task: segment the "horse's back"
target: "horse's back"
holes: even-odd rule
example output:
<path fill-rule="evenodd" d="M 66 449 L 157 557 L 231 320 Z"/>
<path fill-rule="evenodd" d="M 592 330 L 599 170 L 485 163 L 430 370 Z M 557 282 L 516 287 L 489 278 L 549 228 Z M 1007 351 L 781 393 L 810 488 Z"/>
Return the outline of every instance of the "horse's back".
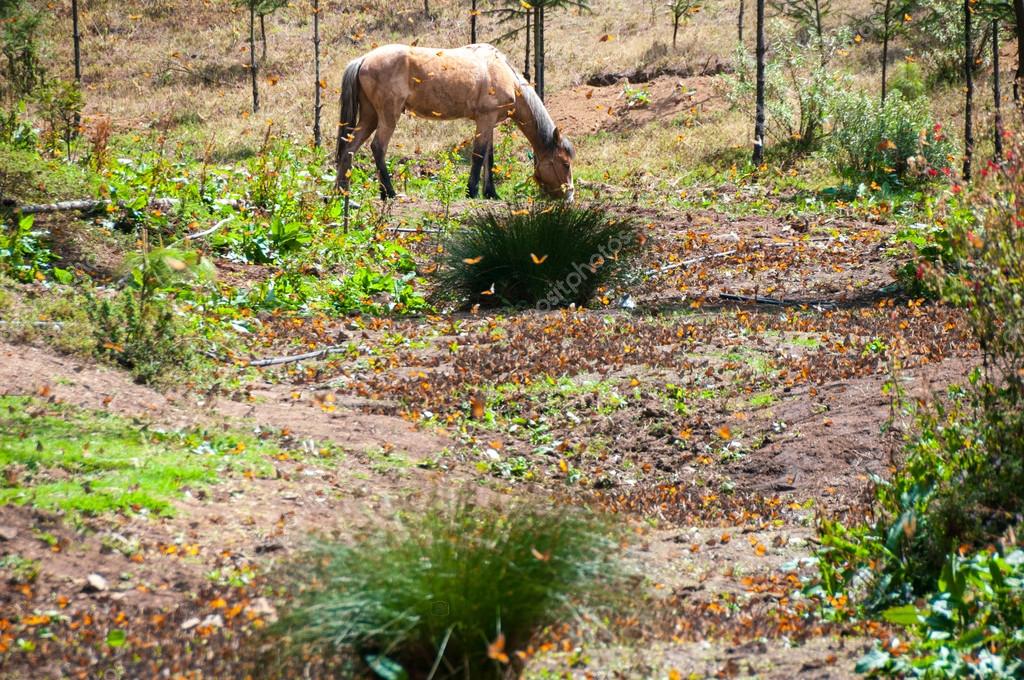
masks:
<path fill-rule="evenodd" d="M 508 110 L 515 100 L 516 76 L 498 50 L 489 44 L 476 44 L 450 49 L 420 47 L 393 44 L 379 47 L 364 56 L 360 73 L 360 83 L 375 106 L 396 106 L 401 102 L 401 107 L 421 117 L 437 119 L 478 118 L 482 115 Z"/>

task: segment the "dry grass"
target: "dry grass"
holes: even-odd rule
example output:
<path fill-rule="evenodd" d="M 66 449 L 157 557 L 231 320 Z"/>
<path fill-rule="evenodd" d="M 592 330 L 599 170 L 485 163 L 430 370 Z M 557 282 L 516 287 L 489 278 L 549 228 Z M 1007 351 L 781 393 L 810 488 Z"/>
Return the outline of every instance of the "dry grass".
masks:
<path fill-rule="evenodd" d="M 232 160 L 258 149 L 268 123 L 276 133 L 303 142 L 311 140 L 313 76 L 311 57 L 311 17 L 307 0 L 297 0 L 268 20 L 269 55 L 260 75 L 262 110 L 252 115 L 248 73 L 247 16 L 227 0 L 187 3 L 164 0 L 118 2 L 97 0 L 85 4 L 82 15 L 87 121 L 109 116 L 119 132 L 167 136 L 212 149 L 213 159 Z M 671 25 L 661 0 L 593 0 L 593 13 L 559 12 L 549 15 L 548 54 L 548 90 L 553 96 L 597 73 L 627 70 L 646 65 L 699 66 L 713 60 L 727 61 L 735 45 L 737 0 L 711 0 L 681 29 L 678 51 L 670 49 Z M 424 19 L 420 0 L 364 0 L 358 3 L 324 2 L 322 29 L 323 74 L 325 81 L 323 123 L 328 146 L 333 139 L 340 74 L 346 62 L 378 43 L 419 41 L 423 45 L 452 46 L 468 42 L 468 3 L 455 0 L 434 0 L 434 19 Z M 711 116 L 694 128 L 680 129 L 665 123 L 646 126 L 643 131 L 577 140 L 584 176 L 595 179 L 607 172 L 623 177 L 639 171 L 679 171 L 714 162 L 733 147 L 749 144 L 750 114 L 734 112 Z M 473 128 L 469 122 L 439 123 L 405 118 L 392 144 L 395 156 L 426 157 L 471 138 Z M 70 11 L 62 3 L 49 23 L 51 72 L 69 74 Z M 853 49 L 837 67 L 855 74 L 859 86 L 878 89 L 878 46 L 865 43 Z M 952 88 L 934 96 L 937 117 L 951 129 L 962 128 L 961 98 Z M 858 26 L 869 10 L 867 0 L 836 0 L 830 20 Z M 481 20 L 479 38 L 486 41 L 507 30 L 486 14 Z M 517 64 L 522 62 L 522 40 L 518 39 L 500 45 Z M 753 0 L 747 0 L 746 43 L 753 41 Z M 986 80 L 977 99 L 983 109 L 989 106 Z"/>

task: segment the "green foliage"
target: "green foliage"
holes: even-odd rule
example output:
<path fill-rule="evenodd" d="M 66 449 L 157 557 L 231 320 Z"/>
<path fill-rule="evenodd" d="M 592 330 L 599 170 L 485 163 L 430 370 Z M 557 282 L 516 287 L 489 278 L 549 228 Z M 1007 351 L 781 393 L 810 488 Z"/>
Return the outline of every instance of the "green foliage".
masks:
<path fill-rule="evenodd" d="M 907 101 L 898 90 L 890 94 L 883 105 L 874 97 L 858 91 L 838 92 L 831 102 L 833 129 L 826 147 L 826 153 L 837 172 L 856 181 L 867 180 L 896 183 L 919 183 L 951 174 L 951 157 L 955 150 L 953 143 L 932 120 L 927 101 Z"/>
<path fill-rule="evenodd" d="M 82 93 L 78 85 L 71 81 L 54 80 L 48 83 L 36 93 L 41 111 L 48 125 L 48 129 L 44 139 L 50 149 L 63 151 L 68 162 L 72 162 L 72 143 L 78 133 L 78 124 L 83 107 Z"/>
<path fill-rule="evenodd" d="M 169 515 L 174 513 L 173 502 L 186 487 L 212 484 L 226 474 L 248 471 L 263 477 L 273 470 L 266 457 L 274 449 L 252 437 L 220 432 L 211 435 L 201 431 L 165 432 L 153 431 L 121 417 L 51 404 L 25 397 L 0 397 L 0 465 L 8 473 L 0 479 L 0 504 L 28 504 L 44 510 L 62 510 L 85 514 L 146 512 Z"/>
<path fill-rule="evenodd" d="M 39 35 L 43 14 L 37 11 L 25 0 L 3 0 L 0 4 L 0 52 L 3 56 L 3 79 L 0 93 L 12 101 L 31 93 L 43 81 L 44 71 L 40 62 Z"/>
<path fill-rule="evenodd" d="M 619 576 L 617 535 L 604 521 L 581 510 L 565 507 L 547 508 L 524 502 L 507 506 L 478 505 L 465 496 L 451 503 L 437 503 L 399 515 L 393 527 L 375 530 L 352 545 L 327 542 L 318 547 L 296 566 L 298 598 L 276 628 L 297 654 L 310 645 L 329 653 L 353 649 L 375 669 L 388 668 L 388 677 L 403 677 L 406 670 L 422 673 L 433 667 L 435 678 L 500 678 L 541 627 L 575 615 L 580 608 L 591 608 L 606 603 Z"/>
<path fill-rule="evenodd" d="M 816 33 L 801 41 L 789 25 L 781 20 L 769 22 L 768 32 L 774 55 L 765 67 L 767 134 L 777 142 L 788 144 L 800 151 L 812 150 L 820 145 L 831 102 L 845 89 L 849 87 L 848 79 L 838 76 L 831 62 L 837 51 L 850 42 L 846 31 L 824 34 L 819 38 Z M 724 78 L 729 88 L 728 96 L 733 105 L 752 112 L 756 84 L 755 57 L 740 44 L 734 56 L 735 73 Z"/>
<path fill-rule="evenodd" d="M 30 214 L 18 217 L 5 217 L 0 224 L 0 270 L 18 281 L 25 282 L 44 279 L 46 271 L 52 271 L 66 283 L 70 282 L 70 273 L 51 266 L 55 256 L 45 243 L 45 231 L 34 229 L 34 216 Z"/>
<path fill-rule="evenodd" d="M 924 608 L 911 604 L 890 608 L 882 614 L 887 621 L 906 626 L 909 632 L 921 641 L 911 655 L 896 654 L 882 646 L 876 646 L 857 666 L 858 672 L 879 674 L 888 677 L 957 678 L 966 677 L 996 679 L 1019 678 L 1024 671 L 1024 570 L 1024 551 L 1017 549 L 1005 555 L 984 551 L 965 557 L 951 553 L 944 565 L 937 584 L 937 592 L 930 596 Z"/>
<path fill-rule="evenodd" d="M 98 352 L 132 372 L 139 382 L 152 383 L 169 371 L 186 371 L 193 365 L 196 356 L 191 340 L 175 317 L 175 310 L 167 294 L 169 289 L 188 280 L 203 280 L 212 276 L 212 264 L 196 252 L 172 248 L 147 249 L 129 258 L 131 287 L 121 291 L 112 298 L 95 300 L 89 311 L 94 325 Z"/>
<path fill-rule="evenodd" d="M 888 85 L 891 90 L 900 92 L 904 100 L 911 102 L 919 101 L 926 93 L 926 85 L 923 72 L 920 66 L 917 62 L 904 61 L 897 64 L 892 70 Z"/>
<path fill-rule="evenodd" d="M 642 243 L 632 222 L 612 216 L 599 207 L 580 207 L 565 203 L 535 204 L 523 209 L 513 207 L 486 210 L 470 216 L 463 227 L 450 235 L 445 241 L 443 260 L 438 276 L 438 295 L 471 303 L 534 304 L 543 309 L 588 302 L 599 290 L 622 280 L 629 274 L 631 261 Z"/>
<path fill-rule="evenodd" d="M 879 482 L 873 520 L 849 528 L 838 522 L 822 522 L 819 561 L 821 581 L 814 589 L 834 603 L 841 594 L 853 596 L 871 611 L 885 610 L 888 619 L 909 625 L 917 637 L 906 657 L 880 647 L 862 661 L 862 671 L 925 677 L 1014 677 L 1021 672 L 1024 653 L 1022 582 L 1024 555 L 1016 549 L 1024 500 L 1020 493 L 1024 480 L 1024 313 L 1021 301 L 1024 290 L 1024 218 L 1018 198 L 1024 191 L 1024 168 L 1020 160 L 1018 138 L 1003 165 L 990 164 L 967 201 L 955 201 L 945 228 L 943 257 L 922 274 L 947 302 L 962 306 L 971 329 L 985 357 L 983 368 L 972 370 L 967 386 L 951 388 L 945 396 L 918 411 L 913 434 L 907 441 L 905 462 L 890 482 Z M 926 596 L 929 607 L 920 611 L 910 602 Z"/>

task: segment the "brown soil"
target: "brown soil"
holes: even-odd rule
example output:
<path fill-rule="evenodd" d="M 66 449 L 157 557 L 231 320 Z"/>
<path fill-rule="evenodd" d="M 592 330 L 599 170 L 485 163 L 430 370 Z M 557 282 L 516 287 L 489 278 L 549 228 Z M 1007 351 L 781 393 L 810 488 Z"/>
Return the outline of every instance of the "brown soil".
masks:
<path fill-rule="evenodd" d="M 727 108 L 727 103 L 716 87 L 716 78 L 712 76 L 660 76 L 644 83 L 631 85 L 626 78 L 612 85 L 600 86 L 582 85 L 553 94 L 546 103 L 552 116 L 567 135 L 579 137 L 602 130 L 620 132 L 640 128 L 652 122 L 661 122 L 677 125 L 685 125 L 687 120 L 693 120 Z"/>

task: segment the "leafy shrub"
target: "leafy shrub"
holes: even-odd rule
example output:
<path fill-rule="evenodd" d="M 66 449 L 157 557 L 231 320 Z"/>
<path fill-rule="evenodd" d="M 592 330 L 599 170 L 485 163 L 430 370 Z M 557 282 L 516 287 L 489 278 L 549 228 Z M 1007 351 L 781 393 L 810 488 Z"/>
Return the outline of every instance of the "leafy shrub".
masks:
<path fill-rule="evenodd" d="M 825 149 L 837 172 L 852 179 L 861 180 L 915 182 L 951 174 L 951 158 L 956 148 L 938 124 L 933 123 L 926 101 L 907 101 L 898 90 L 890 94 L 883 105 L 876 99 L 863 92 L 851 91 L 837 94 L 831 102 L 833 129 Z"/>
<path fill-rule="evenodd" d="M 774 53 L 766 67 L 766 117 L 767 135 L 777 142 L 793 146 L 802 151 L 814 149 L 820 145 L 829 110 L 829 104 L 847 85 L 830 64 L 837 51 L 850 41 L 848 34 L 844 31 L 814 37 L 804 41 L 798 40 L 795 32 L 787 23 L 775 19 L 768 26 L 769 40 Z M 734 106 L 753 112 L 756 81 L 754 56 L 740 44 L 734 56 L 735 73 L 724 77 L 729 89 L 727 95 Z"/>
<path fill-rule="evenodd" d="M 906 101 L 916 101 L 926 94 L 926 85 L 922 70 L 916 62 L 903 61 L 897 64 L 893 69 L 888 85 L 891 91 L 899 91 Z"/>
<path fill-rule="evenodd" d="M 463 227 L 447 238 L 438 279 L 438 294 L 472 303 L 535 303 L 540 310 L 574 303 L 582 305 L 592 298 L 598 290 L 624 278 L 630 271 L 629 266 L 641 243 L 634 224 L 628 220 L 613 217 L 597 206 L 579 207 L 565 203 L 532 205 L 521 209 L 513 207 L 486 210 L 470 216 Z"/>
<path fill-rule="evenodd" d="M 212 276 L 212 265 L 198 253 L 172 248 L 148 249 L 128 260 L 132 266 L 130 276 L 133 286 L 120 292 L 111 299 L 94 300 L 89 313 L 94 324 L 98 353 L 129 370 L 140 383 L 152 383 L 169 371 L 187 371 L 194 363 L 196 355 L 183 329 L 176 319 L 173 306 L 167 296 L 168 289 L 185 279 L 202 279 Z"/>
<path fill-rule="evenodd" d="M 17 218 L 4 218 L 0 225 L 0 269 L 19 281 L 26 282 L 45 278 L 45 272 L 51 269 L 51 263 L 56 257 L 45 243 L 45 232 L 34 228 L 34 215 L 25 215 Z M 56 270 L 61 272 L 60 276 L 70 281 L 70 273 L 60 270 Z"/>
<path fill-rule="evenodd" d="M 1023 142 L 1017 138 L 1002 165 L 989 164 L 966 203 L 955 202 L 954 218 L 947 221 L 945 260 L 925 275 L 948 302 L 964 307 L 966 319 L 984 355 L 983 367 L 972 370 L 967 386 L 950 388 L 945 398 L 920 411 L 906 450 L 906 462 L 889 483 L 879 483 L 873 521 L 848 528 L 837 522 L 822 522 L 819 560 L 822 592 L 829 596 L 852 594 L 871 610 L 885 610 L 887 618 L 910 625 L 920 637 L 907 659 L 895 659 L 890 650 L 877 649 L 863 662 L 863 669 L 933 677 L 1013 677 L 1023 671 L 1024 651 L 1021 556 L 1018 535 L 1024 511 L 1024 381 L 1024 257 L 1024 211 L 1018 197 L 1024 194 Z M 907 603 L 927 595 L 929 608 L 919 611 Z M 970 215 L 962 214 L 964 204 L 972 209 Z"/>
<path fill-rule="evenodd" d="M 884 613 L 884 618 L 890 622 L 904 625 L 921 640 L 913 655 L 899 654 L 878 645 L 857 665 L 857 671 L 883 674 L 887 677 L 933 677 L 1020 678 L 1024 669 L 1024 606 L 1024 550 L 1017 549 L 1005 555 L 983 551 L 965 558 L 953 552 L 949 555 L 938 581 L 938 592 L 931 595 L 924 607 L 912 604 L 891 608 Z"/>
<path fill-rule="evenodd" d="M 388 677 L 404 677 L 401 668 L 423 675 L 432 667 L 436 678 L 504 678 L 509 664 L 518 664 L 517 651 L 523 651 L 542 627 L 574 615 L 580 607 L 595 606 L 608 599 L 613 582 L 622 572 L 615 566 L 618 549 L 615 535 L 603 521 L 583 511 L 566 508 L 539 508 L 524 501 L 507 507 L 479 505 L 464 497 L 452 503 L 439 503 L 398 516 L 396 526 L 369 534 L 353 545 L 325 543 L 310 553 L 300 567 L 302 591 L 290 612 L 285 613 L 276 630 L 297 654 L 312 647 L 329 655 L 354 650 L 376 670 L 389 669 Z"/>

